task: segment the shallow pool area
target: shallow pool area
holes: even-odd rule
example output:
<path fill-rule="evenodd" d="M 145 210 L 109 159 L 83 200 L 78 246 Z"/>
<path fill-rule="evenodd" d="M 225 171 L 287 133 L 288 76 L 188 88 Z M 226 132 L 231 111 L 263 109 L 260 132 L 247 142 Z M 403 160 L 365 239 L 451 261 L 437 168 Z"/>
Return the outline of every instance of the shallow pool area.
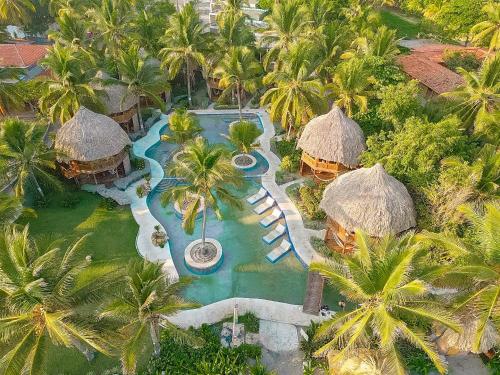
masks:
<path fill-rule="evenodd" d="M 224 261 L 215 272 L 207 275 L 195 274 L 188 269 L 184 262 L 184 250 L 189 243 L 201 237 L 201 219 L 198 219 L 194 234 L 187 235 L 181 227 L 181 219 L 174 209 L 173 204 L 163 207 L 160 202 L 161 193 L 179 181 L 166 175 L 159 185 L 149 194 L 147 201 L 151 213 L 167 230 L 171 255 L 179 275 L 196 277 L 194 281 L 185 291 L 186 298 L 207 304 L 233 297 L 248 297 L 265 299 L 294 304 L 302 304 L 306 287 L 307 270 L 293 250 L 273 264 L 265 256 L 277 246 L 286 235 L 271 244 L 265 243 L 262 238 L 267 234 L 279 223 L 286 224 L 283 218 L 266 229 L 258 222 L 271 213 L 272 209 L 260 215 L 253 212 L 256 205 L 251 205 L 244 199 L 260 190 L 260 178 L 269 168 L 266 158 L 258 152 L 251 153 L 257 160 L 256 166 L 245 172 L 245 186 L 234 193 L 244 202 L 242 211 L 222 205 L 223 220 L 219 222 L 212 211 L 208 210 L 207 237 L 215 238 L 222 244 Z M 204 130 L 201 134 L 211 143 L 229 143 L 225 137 L 228 133 L 229 124 L 239 118 L 237 114 L 231 115 L 207 114 L 197 115 Z M 179 145 L 163 142 L 159 142 L 147 150 L 146 156 L 155 159 L 164 167 L 179 150 Z M 324 300 L 334 309 L 337 304 L 338 298 L 336 293 L 326 288 Z M 258 116 L 245 117 L 263 127 Z M 169 133 L 167 125 L 161 130 L 161 134 Z"/>

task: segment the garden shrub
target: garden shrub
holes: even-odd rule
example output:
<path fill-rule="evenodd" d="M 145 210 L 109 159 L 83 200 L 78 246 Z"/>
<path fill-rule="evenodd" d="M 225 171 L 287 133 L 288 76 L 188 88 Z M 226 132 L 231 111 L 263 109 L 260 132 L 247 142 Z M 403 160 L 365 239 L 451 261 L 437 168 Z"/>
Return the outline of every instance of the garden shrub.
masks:
<path fill-rule="evenodd" d="M 311 236 L 310 242 L 315 251 L 322 255 L 326 257 L 330 257 L 332 254 L 332 250 L 327 246 L 325 241 L 322 239 L 313 236 L 312 238 Z"/>
<path fill-rule="evenodd" d="M 117 207 L 118 205 L 118 203 L 114 200 L 111 198 L 103 198 L 99 206 L 109 211 L 111 211 Z"/>
<path fill-rule="evenodd" d="M 45 197 L 37 197 L 34 201 L 34 206 L 36 209 L 45 208 L 48 206 L 48 199 Z"/>
<path fill-rule="evenodd" d="M 299 168 L 300 164 L 300 157 L 298 158 L 294 155 L 288 155 L 283 157 L 280 163 L 280 169 L 287 172 L 297 172 Z"/>
<path fill-rule="evenodd" d="M 80 198 L 77 194 L 71 193 L 67 192 L 69 193 L 64 193 L 60 196 L 59 201 L 61 207 L 66 208 L 74 208 L 80 202 Z"/>
<path fill-rule="evenodd" d="M 132 158 L 131 160 L 130 158 L 131 166 L 136 170 L 141 170 L 145 168 L 145 160 L 141 158 Z"/>
<path fill-rule="evenodd" d="M 145 189 L 143 185 L 138 185 L 136 188 L 136 193 L 139 198 L 143 198 L 145 195 Z"/>
<path fill-rule="evenodd" d="M 299 188 L 299 197 L 300 199 L 299 204 L 302 208 L 307 218 L 314 220 L 322 220 L 326 219 L 326 215 L 324 211 L 319 208 L 319 204 L 322 198 L 323 191 L 325 187 L 322 183 L 319 185 L 305 185 Z"/>
<path fill-rule="evenodd" d="M 426 375 L 432 372 L 437 372 L 436 368 L 432 362 L 424 352 L 420 349 L 404 341 L 398 343 L 398 348 L 400 352 L 407 369 L 408 369 L 410 374 L 415 375 Z"/>
<path fill-rule="evenodd" d="M 238 322 L 244 324 L 246 332 L 257 333 L 259 332 L 259 320 L 256 316 L 256 315 L 250 312 L 243 315 L 242 315 L 238 318 Z"/>
<path fill-rule="evenodd" d="M 500 375 L 500 351 L 496 350 L 495 354 L 492 358 L 488 360 L 486 364 L 489 369 L 491 374 L 494 375 Z"/>
<path fill-rule="evenodd" d="M 481 65 L 481 60 L 477 58 L 475 54 L 471 53 L 456 51 L 445 51 L 443 56 L 444 64 L 450 69 L 457 72 L 457 68 L 462 68 L 468 71 L 474 71 L 478 69 Z"/>

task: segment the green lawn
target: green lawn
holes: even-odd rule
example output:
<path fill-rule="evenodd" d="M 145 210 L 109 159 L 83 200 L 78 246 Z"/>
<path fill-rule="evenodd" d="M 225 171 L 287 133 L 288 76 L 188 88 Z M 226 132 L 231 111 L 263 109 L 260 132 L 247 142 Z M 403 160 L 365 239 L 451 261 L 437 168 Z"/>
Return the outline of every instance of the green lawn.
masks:
<path fill-rule="evenodd" d="M 132 258 L 138 258 L 135 242 L 138 227 L 131 213 L 129 206 L 116 208 L 112 210 L 99 206 L 103 199 L 93 194 L 84 192 L 76 192 L 75 194 L 81 201 L 73 208 L 63 208 L 55 197 L 51 199 L 49 205 L 45 208 L 37 209 L 38 217 L 29 220 L 31 234 L 36 237 L 56 236 L 62 236 L 70 238 L 76 238 L 90 232 L 94 233 L 86 241 L 82 249 L 82 254 L 91 254 L 95 261 L 116 260 L 124 265 Z M 97 374 L 101 375 L 103 371 L 119 365 L 117 358 L 110 358 L 97 354 L 95 359 L 89 363 L 84 356 L 77 351 L 58 347 L 51 347 L 48 353 L 47 373 L 51 375 L 69 374 L 76 375 Z"/>
<path fill-rule="evenodd" d="M 402 38 L 405 37 L 409 39 L 417 38 L 418 33 L 424 31 L 420 22 L 419 21 L 411 22 L 395 13 L 384 9 L 378 10 L 382 23 L 391 29 L 396 29 L 398 38 Z"/>

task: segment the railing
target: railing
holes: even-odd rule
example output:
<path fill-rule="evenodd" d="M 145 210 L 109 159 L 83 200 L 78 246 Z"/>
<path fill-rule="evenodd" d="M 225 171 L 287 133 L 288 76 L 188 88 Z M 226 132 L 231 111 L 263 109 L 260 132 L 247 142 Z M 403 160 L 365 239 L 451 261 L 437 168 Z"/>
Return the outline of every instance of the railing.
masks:
<path fill-rule="evenodd" d="M 120 124 L 128 122 L 137 112 L 137 110 L 135 107 L 131 107 L 131 108 L 125 111 L 118 113 L 110 114 L 110 117 L 114 120 Z"/>
<path fill-rule="evenodd" d="M 331 162 L 324 161 L 320 160 L 322 159 L 314 158 L 305 152 L 303 152 L 302 155 L 302 161 L 308 165 L 313 169 L 317 171 L 320 171 L 334 173 L 338 173 L 340 168 L 339 169 L 339 164 Z"/>
<path fill-rule="evenodd" d="M 95 161 L 85 162 L 81 162 L 72 160 L 67 164 L 61 164 L 61 170 L 63 174 L 66 178 L 72 178 L 81 174 L 93 174 L 114 169 L 123 161 L 127 152 L 128 151 L 124 150 L 118 154 L 104 159 L 100 159 Z"/>

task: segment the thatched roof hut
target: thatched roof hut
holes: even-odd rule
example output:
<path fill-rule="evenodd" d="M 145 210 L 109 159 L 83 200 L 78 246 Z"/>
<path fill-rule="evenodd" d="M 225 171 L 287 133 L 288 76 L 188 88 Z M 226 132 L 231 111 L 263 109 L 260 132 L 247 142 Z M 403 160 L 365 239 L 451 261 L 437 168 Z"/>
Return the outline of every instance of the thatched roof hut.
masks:
<path fill-rule="evenodd" d="M 107 115 L 117 114 L 128 110 L 136 106 L 139 99 L 137 96 L 130 95 L 127 91 L 127 86 L 114 83 L 108 84 L 104 82 L 111 77 L 108 74 L 100 70 L 96 75 L 97 82 L 93 83 L 93 87 L 104 92 L 102 99 L 102 101 L 105 106 Z"/>
<path fill-rule="evenodd" d="M 103 159 L 119 154 L 125 147 L 131 143 L 130 139 L 127 134 L 120 126 L 117 122 L 107 116 L 93 112 L 82 106 L 73 117 L 68 121 L 57 131 L 55 141 L 55 148 L 64 154 L 65 159 L 87 162 Z"/>
<path fill-rule="evenodd" d="M 349 168 L 354 168 L 358 166 L 359 162 L 359 156 L 366 148 L 364 135 L 362 130 L 358 124 L 344 114 L 340 108 L 334 105 L 330 112 L 312 119 L 305 127 L 296 146 L 301 149 L 313 158 L 317 158 L 328 162 L 339 163 Z"/>
<path fill-rule="evenodd" d="M 383 237 L 384 235 L 400 233 L 416 225 L 416 216 L 412 199 L 405 186 L 396 179 L 388 174 L 379 163 L 370 168 L 362 168 L 341 175 L 325 189 L 320 206 L 326 213 L 330 219 L 337 223 L 347 231 L 352 233 L 358 228 L 363 230 L 373 237 Z"/>

